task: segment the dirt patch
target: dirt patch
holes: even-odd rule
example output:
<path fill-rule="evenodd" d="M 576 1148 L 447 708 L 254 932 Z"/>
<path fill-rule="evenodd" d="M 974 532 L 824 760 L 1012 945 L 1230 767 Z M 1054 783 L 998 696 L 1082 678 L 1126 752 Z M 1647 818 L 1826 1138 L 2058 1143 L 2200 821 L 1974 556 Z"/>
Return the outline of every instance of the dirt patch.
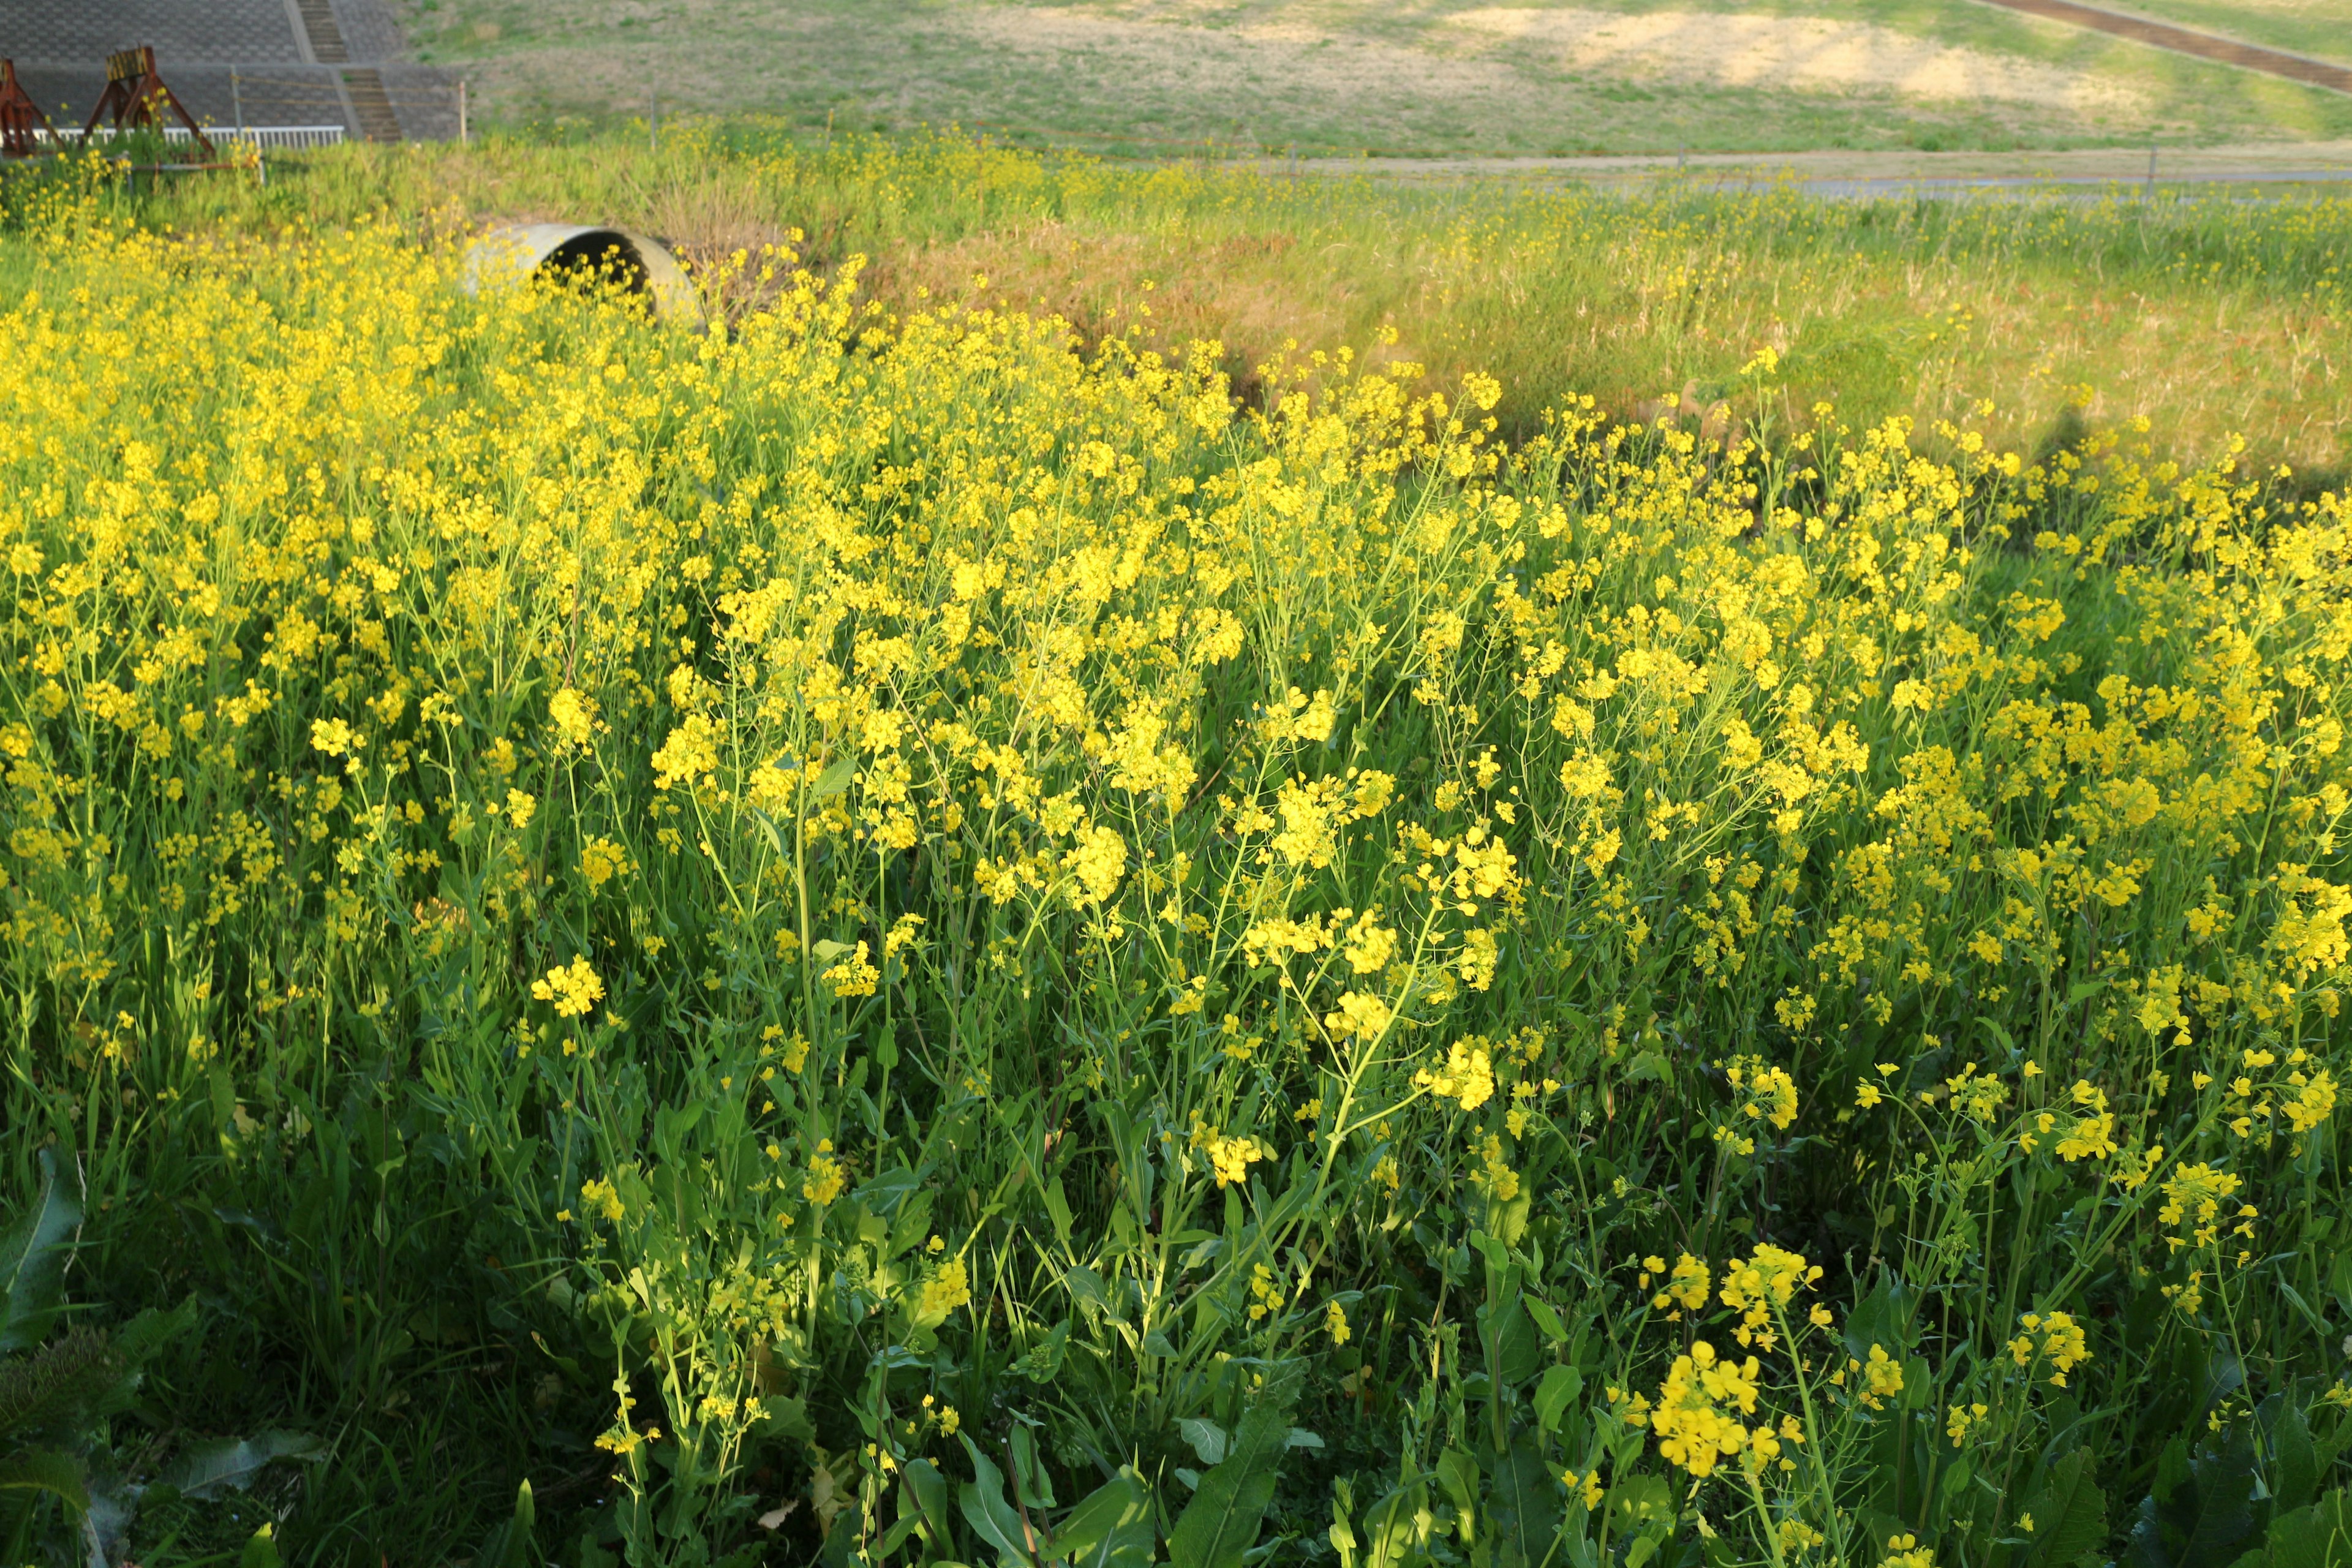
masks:
<path fill-rule="evenodd" d="M 1062 7 L 977 6 L 947 15 L 982 47 L 1017 56 L 1062 60 L 1082 54 L 1116 68 L 1123 84 L 1154 94 L 1238 94 L 1270 89 L 1288 98 L 1315 98 L 1359 104 L 1399 100 L 1512 100 L 1527 95 L 1531 87 L 1517 70 L 1500 62 L 1441 56 L 1416 48 L 1286 23 L 1210 27 L 1173 21 L 1138 20 Z"/>
<path fill-rule="evenodd" d="M 1586 10 L 1493 6 L 1454 14 L 1447 28 L 1539 51 L 1565 69 L 1718 82 L 1727 86 L 1831 90 L 1873 89 L 1931 101 L 2028 101 L 2083 114 L 2139 111 L 2142 95 L 2115 81 L 1986 51 L 1941 44 L 1874 24 L 1815 17 L 1667 11 L 1632 16 Z"/>

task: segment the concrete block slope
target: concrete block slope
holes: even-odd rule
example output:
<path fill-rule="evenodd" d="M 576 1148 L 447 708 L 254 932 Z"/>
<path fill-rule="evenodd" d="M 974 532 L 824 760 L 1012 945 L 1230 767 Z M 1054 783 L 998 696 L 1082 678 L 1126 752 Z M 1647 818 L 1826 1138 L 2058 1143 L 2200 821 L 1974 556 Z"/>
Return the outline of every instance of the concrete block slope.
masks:
<path fill-rule="evenodd" d="M 348 139 L 384 141 L 452 136 L 457 129 L 456 75 L 412 62 L 392 9 L 382 0 L 0 0 L 0 53 L 16 59 L 24 86 L 60 126 L 78 128 L 104 89 L 106 56 L 139 45 L 153 46 L 163 77 L 199 121 L 215 125 L 341 125 Z"/>

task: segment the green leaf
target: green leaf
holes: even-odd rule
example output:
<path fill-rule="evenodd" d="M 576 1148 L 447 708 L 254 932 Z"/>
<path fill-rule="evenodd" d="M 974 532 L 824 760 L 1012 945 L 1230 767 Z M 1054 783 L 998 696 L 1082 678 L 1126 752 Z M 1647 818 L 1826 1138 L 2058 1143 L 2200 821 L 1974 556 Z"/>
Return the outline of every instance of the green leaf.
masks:
<path fill-rule="evenodd" d="M 79 1171 L 69 1165 L 65 1179 L 59 1178 L 54 1150 L 45 1147 L 38 1153 L 42 1183 L 32 1205 L 0 1237 L 0 1353 L 28 1351 L 45 1338 L 58 1309 L 63 1269 L 73 1236 L 83 1217 Z"/>
<path fill-rule="evenodd" d="M 197 1300 L 193 1294 L 170 1311 L 153 1308 L 144 1309 L 111 1336 L 112 1347 L 135 1372 L 165 1343 L 194 1328 L 197 1316 Z"/>
<path fill-rule="evenodd" d="M 931 1545 L 936 1552 L 952 1549 L 954 1539 L 949 1510 L 950 1498 L 946 1479 L 930 1460 L 919 1458 L 908 1462 L 904 1470 L 905 1482 L 932 1534 Z"/>
<path fill-rule="evenodd" d="M 1372 1507 L 1365 1520 L 1365 1568 L 1400 1568 L 1415 1560 L 1418 1517 L 1426 1506 L 1426 1480 L 1419 1480 L 1395 1489 Z"/>
<path fill-rule="evenodd" d="M 2238 1561 L 2247 1568 L 2329 1568 L 2352 1560 L 2352 1494 L 2339 1489 L 2315 1504 L 2287 1511 L 2273 1522 L 2267 1535 L 2267 1549 L 2251 1552 Z"/>
<path fill-rule="evenodd" d="M 1558 1472 L 1545 1463 L 1532 1437 L 1522 1435 L 1503 1458 L 1492 1479 L 1488 1504 L 1488 1537 L 1496 1563 L 1507 1563 L 1515 1559 L 1530 1568 L 1544 1562 L 1559 1538 L 1562 1521 Z"/>
<path fill-rule="evenodd" d="M 1228 1447 L 1226 1458 L 1203 1476 L 1199 1489 L 1177 1521 L 1169 1539 L 1169 1560 L 1173 1568 L 1242 1568 L 1246 1552 L 1255 1544 L 1264 1512 L 1272 1500 L 1279 1460 L 1286 1447 L 1289 1427 L 1287 1401 L 1264 1398 L 1244 1417 Z"/>
<path fill-rule="evenodd" d="M 476 1552 L 472 1560 L 477 1568 L 531 1568 L 535 1503 L 528 1478 L 520 1484 L 512 1517 L 493 1530 Z"/>
<path fill-rule="evenodd" d="M 2272 1463 L 2267 1479 L 2276 1514 L 2297 1509 L 2311 1501 L 2316 1494 L 2320 1475 L 2318 1458 L 2304 1410 L 2288 1404 L 2273 1423 L 2271 1433 Z"/>
<path fill-rule="evenodd" d="M 856 773 L 856 758 L 845 754 L 828 766 L 812 787 L 812 797 L 820 800 L 827 799 L 844 792 L 854 779 Z"/>
<path fill-rule="evenodd" d="M 1154 1538 L 1150 1493 L 1131 1467 L 1079 1501 L 1064 1519 L 1043 1554 L 1049 1561 L 1070 1559 L 1085 1568 L 1143 1568 L 1150 1563 Z"/>
<path fill-rule="evenodd" d="M 273 1526 L 265 1522 L 246 1545 L 240 1558 L 240 1568 L 280 1568 L 282 1561 L 275 1542 Z"/>
<path fill-rule="evenodd" d="M 2133 1554 L 2143 1563 L 2174 1568 L 2223 1568 L 2240 1556 L 2242 1544 L 2255 1530 L 2251 1503 L 2255 1479 L 2252 1445 L 2244 1429 L 2233 1430 L 2225 1441 L 2199 1449 L 2185 1465 L 2159 1462 L 2158 1492 L 2143 1501 L 2132 1534 Z"/>
<path fill-rule="evenodd" d="M 1541 1427 L 1548 1432 L 1557 1431 L 1567 1405 L 1580 1395 L 1581 1389 L 1581 1373 L 1575 1366 L 1556 1364 L 1548 1370 L 1537 1388 L 1534 1398 L 1534 1408 Z"/>
<path fill-rule="evenodd" d="M 314 1436 L 272 1430 L 247 1439 L 221 1439 L 191 1447 L 164 1469 L 158 1479 L 194 1500 L 210 1500 L 226 1490 L 244 1490 L 268 1464 L 280 1459 L 310 1460 L 324 1457 L 327 1446 Z"/>
<path fill-rule="evenodd" d="M 774 1435 L 804 1444 L 813 1444 L 816 1437 L 814 1427 L 806 1411 L 805 1401 L 799 1396 L 768 1395 L 761 1400 L 762 1412 L 756 1428 L 765 1435 Z"/>
<path fill-rule="evenodd" d="M 1027 1534 L 1019 1513 L 1005 1500 L 1003 1473 L 982 1453 L 967 1434 L 960 1436 L 974 1466 L 976 1480 L 960 1487 L 960 1505 L 964 1518 L 983 1539 L 997 1548 L 1005 1562 L 1024 1568 L 1033 1562 L 1025 1540 Z"/>
<path fill-rule="evenodd" d="M 1038 1458 L 1034 1433 L 1025 1426 L 1014 1427 L 1011 1439 L 1014 1485 L 1021 1502 L 1030 1509 L 1051 1509 L 1057 1506 L 1050 1478 Z"/>
<path fill-rule="evenodd" d="M 62 1500 L 78 1511 L 86 1511 L 89 1504 L 83 1465 L 76 1458 L 57 1451 L 26 1449 L 0 1459 L 0 1490 L 26 1490 L 48 1493 Z"/>
<path fill-rule="evenodd" d="M 2095 1481 L 2089 1453 L 2077 1449 L 2047 1467 L 2024 1511 L 2033 1519 L 2032 1562 L 2041 1564 L 2067 1565 L 2086 1552 L 2105 1544 L 2106 1533 L 2106 1499 Z"/>
<path fill-rule="evenodd" d="M 1223 1461 L 1228 1450 L 1228 1437 L 1223 1428 L 1205 1418 L 1181 1418 L 1178 1424 L 1180 1433 L 1204 1466 L 1213 1467 Z"/>
<path fill-rule="evenodd" d="M 1475 1542 L 1480 1475 L 1475 1457 L 1465 1451 L 1454 1447 L 1441 1454 L 1434 1469 L 1442 1487 L 1457 1511 L 1460 1537 L 1465 1546 L 1474 1546 Z"/>
<path fill-rule="evenodd" d="M 1531 1321 L 1522 1308 L 1523 1297 L 1515 1289 L 1496 1305 L 1480 1307 L 1476 1312 L 1478 1330 L 1493 1389 L 1498 1392 L 1517 1385 L 1536 1373 L 1539 1352 Z"/>

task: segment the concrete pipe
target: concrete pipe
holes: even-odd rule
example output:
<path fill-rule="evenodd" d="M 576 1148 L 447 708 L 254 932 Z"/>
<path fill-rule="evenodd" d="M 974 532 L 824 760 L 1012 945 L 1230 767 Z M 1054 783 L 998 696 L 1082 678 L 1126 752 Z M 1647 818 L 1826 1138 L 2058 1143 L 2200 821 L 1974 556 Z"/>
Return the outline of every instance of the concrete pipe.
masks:
<path fill-rule="evenodd" d="M 615 227 L 557 224 L 508 226 L 482 235 L 467 247 L 466 285 L 468 292 L 532 275 L 559 279 L 584 279 L 609 268 L 614 281 L 626 293 L 643 299 L 656 320 L 698 326 L 704 320 L 702 302 L 695 284 L 668 249 L 647 236 Z"/>

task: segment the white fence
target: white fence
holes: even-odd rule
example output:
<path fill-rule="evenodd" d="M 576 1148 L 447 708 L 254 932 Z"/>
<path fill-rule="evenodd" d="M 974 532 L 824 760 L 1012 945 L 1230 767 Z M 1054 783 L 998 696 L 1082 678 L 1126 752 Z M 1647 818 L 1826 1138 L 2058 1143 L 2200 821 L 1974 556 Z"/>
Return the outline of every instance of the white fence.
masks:
<path fill-rule="evenodd" d="M 240 131 L 233 127 L 207 126 L 205 132 L 217 146 L 241 142 L 262 148 L 311 148 L 339 144 L 346 139 L 346 128 L 340 124 L 282 126 L 248 126 Z M 36 139 L 61 143 L 79 142 L 79 132 L 62 128 L 53 134 L 35 132 Z M 194 137 L 185 126 L 164 126 L 163 133 L 167 142 L 188 143 Z M 119 133 L 114 126 L 100 126 L 92 134 L 100 141 L 110 141 Z"/>

